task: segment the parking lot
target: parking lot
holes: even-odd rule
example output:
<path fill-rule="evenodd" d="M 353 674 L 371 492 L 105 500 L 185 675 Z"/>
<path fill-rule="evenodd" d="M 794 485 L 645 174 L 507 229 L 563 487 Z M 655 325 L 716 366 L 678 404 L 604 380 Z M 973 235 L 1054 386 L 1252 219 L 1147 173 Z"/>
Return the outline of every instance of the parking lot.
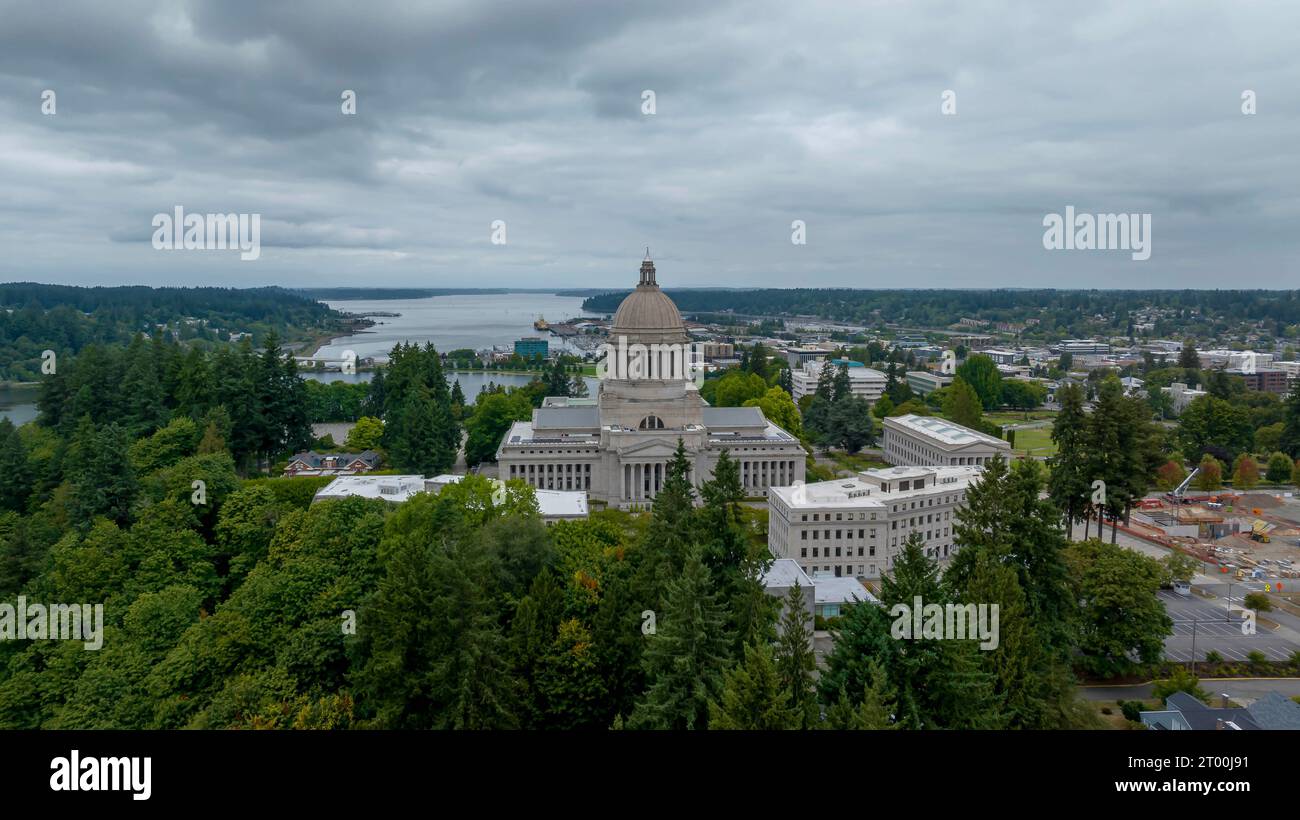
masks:
<path fill-rule="evenodd" d="M 1258 650 L 1271 660 L 1284 661 L 1289 659 L 1293 651 L 1300 648 L 1288 640 L 1273 634 L 1264 626 L 1260 625 L 1254 635 L 1243 634 L 1240 610 L 1234 610 L 1230 617 L 1223 607 L 1192 596 L 1184 596 L 1168 590 L 1162 590 L 1157 593 L 1174 623 L 1173 634 L 1165 640 L 1165 655 L 1171 660 L 1184 662 L 1193 660 L 1193 633 L 1195 633 L 1195 661 L 1204 662 L 1207 652 L 1216 651 L 1227 661 L 1245 661 L 1250 652 Z M 1240 607 L 1241 595 L 1239 591 L 1233 598 L 1234 605 Z"/>

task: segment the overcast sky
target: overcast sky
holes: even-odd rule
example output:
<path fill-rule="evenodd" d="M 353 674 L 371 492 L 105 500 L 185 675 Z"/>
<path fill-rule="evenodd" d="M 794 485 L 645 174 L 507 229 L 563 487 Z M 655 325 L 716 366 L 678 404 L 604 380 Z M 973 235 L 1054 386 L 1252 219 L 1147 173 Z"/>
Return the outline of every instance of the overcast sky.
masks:
<path fill-rule="evenodd" d="M 953 3 L 889 2 L 500 2 L 183 2 L 0 0 L 0 279 L 90 284 L 629 287 L 648 244 L 666 286 L 1026 287 L 1300 287 L 1300 4 L 1227 2 Z M 236 251 L 156 251 L 151 219 L 179 205 L 188 211 L 261 214 L 261 258 L 243 262 Z M 1069 205 L 1084 213 L 1151 213 L 1152 257 L 1141 263 L 1125 251 L 1045 251 L 1043 218 Z M 340 111 L 345 89 L 357 93 L 355 117 Z M 806 223 L 806 245 L 791 243 L 792 221 Z M 490 242 L 493 220 L 506 224 L 506 245 Z M 941 113 L 944 90 L 955 91 L 956 115 Z M 42 92 L 55 91 L 56 114 L 42 114 Z M 1244 90 L 1256 94 L 1257 114 L 1242 114 Z M 655 92 L 655 114 L 642 114 L 644 90 Z"/>

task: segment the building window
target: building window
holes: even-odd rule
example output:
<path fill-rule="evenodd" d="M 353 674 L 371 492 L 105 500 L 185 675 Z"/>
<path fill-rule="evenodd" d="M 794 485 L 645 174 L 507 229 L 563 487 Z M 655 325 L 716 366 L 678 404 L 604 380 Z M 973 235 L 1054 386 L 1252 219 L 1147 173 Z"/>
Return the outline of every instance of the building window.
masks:
<path fill-rule="evenodd" d="M 646 430 L 659 430 L 664 429 L 663 421 L 657 416 L 651 415 L 642 419 L 639 425 L 639 429 Z"/>

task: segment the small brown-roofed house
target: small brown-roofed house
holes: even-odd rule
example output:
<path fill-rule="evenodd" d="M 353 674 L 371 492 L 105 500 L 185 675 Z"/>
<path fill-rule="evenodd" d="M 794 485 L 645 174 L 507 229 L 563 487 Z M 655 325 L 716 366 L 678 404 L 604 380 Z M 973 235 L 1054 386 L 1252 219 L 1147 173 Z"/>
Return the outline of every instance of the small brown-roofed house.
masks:
<path fill-rule="evenodd" d="M 310 475 L 314 476 L 325 475 L 351 475 L 369 472 L 377 468 L 381 461 L 380 453 L 372 450 L 367 450 L 360 453 L 318 453 L 311 451 L 296 454 L 292 456 L 284 471 L 285 476 Z"/>

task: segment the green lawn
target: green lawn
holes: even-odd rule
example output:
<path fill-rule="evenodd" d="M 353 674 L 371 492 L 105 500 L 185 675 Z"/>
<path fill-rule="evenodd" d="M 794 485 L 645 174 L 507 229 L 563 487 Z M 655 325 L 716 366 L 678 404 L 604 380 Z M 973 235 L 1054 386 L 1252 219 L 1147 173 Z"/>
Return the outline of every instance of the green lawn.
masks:
<path fill-rule="evenodd" d="M 1045 427 L 1039 428 L 1022 429 L 1015 431 L 1015 451 L 1021 454 L 1035 456 L 1050 456 L 1056 454 L 1056 443 L 1051 440 L 1051 427 Z"/>
<path fill-rule="evenodd" d="M 1029 421 L 1052 420 L 1056 415 L 1056 411 L 1044 410 L 1036 410 L 1028 412 L 1028 420 L 1024 411 L 1005 411 L 986 412 L 983 417 L 987 421 L 1001 425 L 1008 425 L 1021 424 Z"/>
<path fill-rule="evenodd" d="M 892 466 L 878 458 L 861 454 L 850 455 L 841 451 L 830 451 L 826 456 L 835 464 L 838 469 L 845 470 L 856 473 L 865 470 Z"/>

